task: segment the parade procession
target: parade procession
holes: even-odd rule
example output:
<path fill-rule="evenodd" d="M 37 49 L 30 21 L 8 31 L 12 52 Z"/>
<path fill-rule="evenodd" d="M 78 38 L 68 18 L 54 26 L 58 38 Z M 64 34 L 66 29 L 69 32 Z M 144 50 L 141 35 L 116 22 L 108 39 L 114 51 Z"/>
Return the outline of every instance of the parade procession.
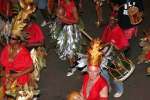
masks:
<path fill-rule="evenodd" d="M 149 100 L 150 96 L 149 94 L 150 88 L 149 84 L 150 82 L 150 33 L 149 8 L 150 0 L 0 0 L 0 100 Z"/>

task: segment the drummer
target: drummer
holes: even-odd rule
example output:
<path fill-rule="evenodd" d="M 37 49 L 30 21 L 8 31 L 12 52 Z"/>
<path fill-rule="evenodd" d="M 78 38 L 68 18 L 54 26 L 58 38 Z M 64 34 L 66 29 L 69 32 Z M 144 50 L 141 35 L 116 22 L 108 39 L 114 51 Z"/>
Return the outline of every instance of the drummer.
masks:
<path fill-rule="evenodd" d="M 131 7 L 135 6 L 138 7 L 140 14 L 142 14 L 143 17 L 143 9 L 144 11 L 143 4 L 143 0 L 110 0 L 110 2 L 112 9 L 112 15 L 116 17 L 117 17 L 118 21 L 118 24 L 122 29 L 124 33 L 124 35 L 129 41 L 135 34 L 135 37 L 138 30 L 137 28 L 138 24 L 134 24 L 134 25 L 131 23 L 130 18 L 128 12 L 128 8 Z M 124 52 L 126 56 L 131 56 L 127 53 L 129 53 L 130 46 L 128 46 Z"/>
<path fill-rule="evenodd" d="M 143 12 L 144 8 L 143 10 L 143 0 L 110 0 L 111 2 L 111 4 L 113 12 L 116 12 L 117 13 L 118 23 L 120 27 L 124 30 L 125 34 L 128 39 L 131 39 L 133 35 L 135 35 L 137 31 L 137 25 L 132 25 L 130 19 L 129 20 L 128 9 L 129 7 L 134 6 L 138 7 L 139 11 L 139 12 Z"/>

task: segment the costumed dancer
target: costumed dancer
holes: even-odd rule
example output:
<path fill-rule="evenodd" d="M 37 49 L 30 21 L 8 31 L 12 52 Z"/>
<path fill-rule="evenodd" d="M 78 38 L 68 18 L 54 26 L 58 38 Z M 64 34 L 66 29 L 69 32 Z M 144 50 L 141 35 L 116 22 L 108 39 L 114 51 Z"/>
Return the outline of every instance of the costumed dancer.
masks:
<path fill-rule="evenodd" d="M 120 53 L 121 52 L 117 50 L 115 46 L 111 43 L 106 43 L 108 44 L 105 44 L 102 50 L 103 56 L 103 57 L 101 61 L 100 67 L 100 71 L 103 76 L 107 81 L 108 84 L 110 88 L 109 89 L 109 93 L 111 89 L 111 84 L 110 84 L 112 80 L 113 85 L 114 83 L 116 94 L 115 92 L 114 97 L 120 97 L 123 93 L 124 88 L 123 85 L 123 81 L 127 79 L 133 72 L 135 68 L 134 64 L 127 58 Z M 79 58 L 77 61 L 77 63 L 76 67 L 79 68 L 83 68 L 82 72 L 86 72 L 87 70 L 88 61 L 87 60 L 87 55 L 83 54 L 78 54 Z"/>
<path fill-rule="evenodd" d="M 123 83 L 117 79 L 113 79 L 114 77 L 110 76 L 109 71 L 107 70 L 111 69 L 111 67 L 113 64 L 113 62 L 117 63 L 119 62 L 115 62 L 117 61 L 113 59 L 117 56 L 114 56 L 113 58 L 114 53 L 113 55 L 114 51 L 113 53 L 114 47 L 111 45 L 107 45 L 109 46 L 104 47 L 102 51 L 104 55 L 103 56 L 102 60 L 101 61 L 100 67 L 100 71 L 102 75 L 107 81 L 109 88 L 109 92 L 111 92 L 111 81 L 110 83 L 111 79 L 112 79 L 113 85 L 114 83 L 116 94 L 115 92 L 114 97 L 120 97 L 123 93 L 124 88 L 123 87 Z M 78 54 L 79 58 L 80 57 L 78 61 L 77 59 L 77 63 L 76 67 L 84 70 L 81 71 L 83 72 L 87 72 L 87 68 L 88 70 L 87 65 L 88 67 L 87 55 L 85 54 Z M 111 78 L 109 77 L 113 77 Z"/>
<path fill-rule="evenodd" d="M 33 67 L 33 62 L 29 52 L 22 44 L 22 33 L 23 29 L 27 24 L 24 22 L 30 15 L 32 13 L 35 11 L 35 7 L 32 0 L 23 1 L 21 0 L 20 3 L 21 8 L 22 8 L 18 15 L 13 19 L 9 44 L 6 45 L 2 51 L 0 57 L 0 63 L 3 67 L 5 72 L 5 75 L 2 80 L 3 82 L 3 92 L 5 97 L 6 95 L 6 98 L 9 98 L 13 100 L 27 100 L 32 99 L 34 95 L 37 95 L 37 93 L 35 90 L 34 92 L 35 88 L 33 85 L 31 81 L 31 75 L 34 68 Z M 26 4 L 28 5 L 25 5 Z"/>
<path fill-rule="evenodd" d="M 16 36 L 16 34 L 12 34 L 10 38 L 10 40 L 9 44 L 5 46 L 1 53 L 0 58 L 0 62 L 3 67 L 4 67 L 5 71 L 5 76 L 2 81 L 3 81 L 3 83 L 4 93 L 8 96 L 10 96 L 15 99 L 17 95 L 18 91 L 26 89 L 24 87 L 29 84 L 30 78 L 30 74 L 33 70 L 33 66 L 32 60 L 30 54 L 27 49 L 23 46 L 21 45 L 21 41 L 19 36 Z"/>
<path fill-rule="evenodd" d="M 81 48 L 81 33 L 80 33 L 78 24 L 79 22 L 79 18 L 78 14 L 77 9 L 73 0 L 61 0 L 57 3 L 59 3 L 57 14 L 58 22 L 60 27 L 57 27 L 55 31 L 52 33 L 51 34 L 52 38 L 57 40 L 57 52 L 59 56 L 60 59 L 65 60 L 67 59 L 69 62 L 70 66 L 69 73 L 68 71 L 67 76 L 70 76 L 74 70 L 73 68 L 74 66 L 76 52 L 80 52 Z"/>
<path fill-rule="evenodd" d="M 91 44 L 91 48 L 88 49 L 88 74 L 85 74 L 84 76 L 81 92 L 81 97 L 82 99 L 80 100 L 108 100 L 108 92 L 109 88 L 107 83 L 106 81 L 100 73 L 100 68 L 99 66 L 101 63 L 103 53 L 101 52 L 102 46 L 101 41 L 98 40 L 100 39 L 94 40 L 93 40 Z"/>

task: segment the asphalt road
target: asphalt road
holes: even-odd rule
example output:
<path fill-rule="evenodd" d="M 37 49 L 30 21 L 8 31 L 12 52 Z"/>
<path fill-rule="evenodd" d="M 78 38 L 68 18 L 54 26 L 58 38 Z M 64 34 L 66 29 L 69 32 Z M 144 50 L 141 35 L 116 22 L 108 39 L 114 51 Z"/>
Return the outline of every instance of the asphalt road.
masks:
<path fill-rule="evenodd" d="M 63 61 L 59 60 L 58 56 L 55 52 L 55 42 L 53 42 L 47 34 L 48 34 L 48 30 L 47 28 L 43 28 L 44 31 L 46 36 L 46 47 L 50 49 L 49 50 L 47 60 L 47 68 L 43 70 L 41 74 L 40 84 L 41 95 L 39 96 L 39 100 L 66 100 L 66 95 L 67 95 L 69 91 L 76 90 L 80 90 L 82 82 L 82 75 L 78 70 L 73 76 L 69 77 L 66 77 L 67 69 L 69 65 L 67 61 Z M 150 66 L 150 65 L 146 64 L 136 64 L 136 59 L 141 50 L 138 45 L 138 43 L 139 39 L 142 34 L 142 30 L 146 28 L 150 27 L 150 19 L 149 21 L 150 13 L 150 0 L 144 0 L 145 8 L 144 16 L 145 16 L 144 22 L 139 26 L 139 28 L 138 37 L 134 37 L 130 42 L 131 44 L 131 48 L 129 54 L 130 57 L 136 65 L 135 71 L 134 72 L 124 83 L 124 87 L 125 89 L 123 94 L 122 97 L 121 97 L 117 99 L 112 96 L 114 92 L 114 88 L 110 94 L 110 100 L 150 100 L 150 77 L 144 75 L 146 66 Z M 82 14 L 82 18 L 84 22 L 86 30 L 92 37 L 96 37 L 100 35 L 100 34 L 103 29 L 103 27 L 99 28 L 97 28 L 95 24 L 96 19 L 95 8 L 94 10 L 94 5 L 91 0 L 84 0 L 83 6 L 84 13 Z M 110 10 L 107 4 L 104 4 L 103 9 L 104 16 L 105 20 L 106 23 L 107 21 L 109 16 L 109 12 Z"/>

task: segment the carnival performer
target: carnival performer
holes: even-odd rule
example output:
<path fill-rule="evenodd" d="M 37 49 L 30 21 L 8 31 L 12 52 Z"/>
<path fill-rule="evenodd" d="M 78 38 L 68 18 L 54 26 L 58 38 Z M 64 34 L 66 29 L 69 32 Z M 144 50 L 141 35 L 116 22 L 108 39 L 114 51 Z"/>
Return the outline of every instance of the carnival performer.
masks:
<path fill-rule="evenodd" d="M 73 0 L 59 0 L 57 15 L 58 21 L 61 25 L 58 25 L 62 28 L 58 28 L 52 33 L 51 33 L 52 38 L 57 40 L 57 48 L 58 48 L 57 52 L 59 56 L 60 59 L 65 60 L 69 60 L 70 68 L 73 68 L 75 59 L 76 52 L 79 52 L 81 49 L 81 44 L 80 46 L 81 40 L 81 33 L 79 31 L 79 27 L 78 25 L 79 21 L 79 17 L 77 11 L 77 9 Z M 72 74 L 73 69 L 69 69 L 69 73 L 68 71 L 67 76 L 71 76 L 69 75 Z"/>
<path fill-rule="evenodd" d="M 136 35 L 137 31 L 137 25 L 141 22 L 141 18 L 140 21 L 139 19 L 137 19 L 141 17 L 142 19 L 143 13 L 143 9 L 144 11 L 143 4 L 143 0 L 110 0 L 112 6 L 113 12 L 114 14 L 114 12 L 118 13 L 116 14 L 118 18 L 118 23 L 121 28 L 122 28 L 125 33 L 125 36 L 129 39 L 131 39 L 133 35 Z M 129 8 L 131 8 L 132 7 L 137 7 L 139 12 L 137 15 L 137 18 L 136 16 L 135 18 L 133 14 L 133 19 L 131 21 L 129 14 Z M 135 24 L 134 24 L 131 22 L 135 20 L 136 21 L 138 22 Z M 134 13 L 136 13 L 135 11 Z M 139 22 L 137 21 L 139 20 Z"/>
<path fill-rule="evenodd" d="M 108 100 L 108 86 L 106 81 L 100 73 L 100 68 L 99 66 L 101 62 L 102 58 L 102 52 L 99 50 L 102 49 L 101 41 L 97 40 L 93 40 L 93 42 L 91 44 L 91 48 L 89 48 L 88 53 L 88 74 L 85 75 L 83 81 L 83 83 L 81 91 L 81 97 L 82 99 L 80 100 Z"/>
<path fill-rule="evenodd" d="M 121 62 L 117 60 L 114 60 L 120 56 L 116 56 L 118 55 L 116 54 L 120 52 L 116 52 L 115 53 L 116 49 L 118 51 L 113 44 L 109 43 L 111 44 L 108 43 L 106 44 L 105 45 L 102 50 L 103 56 L 102 61 L 101 59 L 101 64 L 99 65 L 100 69 L 100 71 L 101 75 L 105 78 L 108 84 L 109 88 L 109 92 L 111 92 L 112 88 L 111 83 L 113 83 L 113 87 L 115 87 L 115 90 L 116 94 L 115 92 L 114 97 L 120 97 L 123 93 L 124 91 L 123 82 L 117 79 L 113 79 L 115 78 L 111 76 L 109 72 L 110 69 L 112 69 L 112 65 L 119 66 L 116 64 Z M 78 60 L 77 61 L 78 65 L 77 63 L 76 68 L 84 69 L 81 71 L 83 72 L 87 72 L 88 70 L 87 65 L 88 67 L 88 55 L 84 54 L 78 54 L 78 55 L 80 59 Z M 120 64 L 124 67 L 125 65 Z M 119 59 L 121 59 L 120 57 Z"/>
<path fill-rule="evenodd" d="M 128 48 L 129 44 L 128 42 L 128 38 L 125 36 L 124 32 L 117 23 L 117 19 L 113 16 L 111 16 L 109 22 L 109 23 L 105 28 L 103 32 L 101 37 L 99 38 L 101 38 L 103 42 L 107 44 L 108 43 L 114 43 L 112 44 L 116 46 L 115 47 L 119 50 L 122 51 Z"/>
<path fill-rule="evenodd" d="M 4 48 L 1 53 L 0 58 L 0 64 L 4 67 L 5 71 L 5 77 L 3 81 L 4 81 L 3 84 L 4 88 L 8 91 L 11 91 L 9 87 L 9 85 L 15 81 L 17 81 L 16 85 L 19 87 L 22 87 L 26 85 L 24 84 L 29 84 L 30 78 L 30 73 L 33 71 L 32 60 L 30 56 L 30 54 L 27 49 L 23 46 L 22 47 L 20 37 L 13 35 L 11 35 L 10 39 L 10 43 L 4 47 Z M 11 81 L 9 84 L 10 79 Z"/>
<path fill-rule="evenodd" d="M 108 73 L 107 67 L 105 66 L 111 66 L 108 64 L 111 64 L 113 62 L 118 63 L 113 59 L 116 59 L 112 56 L 117 54 L 113 54 L 111 53 L 115 53 L 117 52 L 113 52 L 116 50 L 120 52 L 122 52 L 127 49 L 129 45 L 128 40 L 124 33 L 124 32 L 117 23 L 119 21 L 115 18 L 116 17 L 112 15 L 110 18 L 109 23 L 105 28 L 103 33 L 102 36 L 103 37 L 100 37 L 105 44 L 110 44 L 111 48 L 107 47 L 105 48 L 110 52 L 105 52 L 105 55 L 103 60 L 101 61 L 105 62 L 100 66 L 104 66 L 102 68 L 102 73 L 107 80 L 108 84 L 109 82 L 110 88 L 111 89 L 110 81 L 112 81 L 115 87 L 116 93 L 115 92 L 114 97 L 118 98 L 119 97 L 123 94 L 124 89 L 123 84 L 124 83 L 120 81 L 120 82 L 113 79 L 113 80 L 110 79 L 110 75 Z M 107 51 L 107 50 L 103 49 L 106 51 Z M 111 46 L 112 45 L 114 46 Z"/>
<path fill-rule="evenodd" d="M 12 22 L 11 33 L 8 45 L 5 46 L 1 53 L 0 58 L 0 63 L 3 67 L 5 70 L 5 76 L 2 81 L 3 81 L 4 85 L 3 83 L 4 92 L 6 95 L 6 97 L 9 97 L 14 100 L 16 99 L 21 91 L 23 91 L 24 95 L 25 93 L 28 99 L 34 98 L 33 97 L 34 93 L 33 92 L 35 88 L 31 85 L 31 73 L 33 70 L 33 62 L 29 52 L 22 44 L 22 34 L 23 28 L 28 24 L 24 21 L 27 20 L 29 18 L 30 14 L 34 12 L 35 10 L 35 5 L 34 5 L 32 0 L 30 1 L 24 0 L 20 0 L 20 2 L 19 2 L 22 9 L 21 10 L 14 18 Z"/>

